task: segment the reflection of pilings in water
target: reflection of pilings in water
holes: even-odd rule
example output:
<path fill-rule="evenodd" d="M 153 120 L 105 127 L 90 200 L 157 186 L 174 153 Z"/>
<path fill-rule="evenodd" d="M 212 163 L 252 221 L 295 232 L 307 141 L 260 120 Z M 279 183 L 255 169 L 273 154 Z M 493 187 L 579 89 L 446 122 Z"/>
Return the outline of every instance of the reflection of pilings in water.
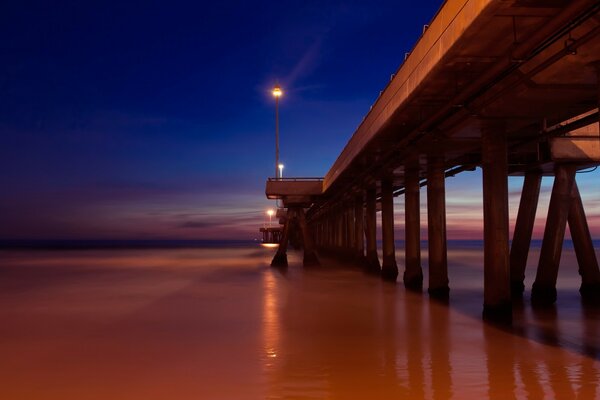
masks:
<path fill-rule="evenodd" d="M 424 398 L 424 379 L 423 356 L 423 334 L 422 330 L 423 318 L 423 302 L 419 295 L 408 292 L 406 291 L 404 301 L 405 307 L 406 321 L 404 325 L 406 328 L 406 342 L 407 364 L 409 392 L 409 399 L 420 399 Z"/>
<path fill-rule="evenodd" d="M 600 379 L 600 375 L 595 363 L 600 354 L 600 349 L 596 346 L 592 345 L 590 342 L 598 339 L 599 329 L 598 329 L 600 310 L 596 307 L 591 307 L 585 304 L 582 304 L 583 309 L 581 322 L 584 327 L 584 353 L 588 355 L 587 357 L 582 357 L 581 362 L 579 375 L 580 381 L 580 387 L 578 393 L 578 399 L 590 399 L 597 398 L 597 391 L 598 383 Z"/>
<path fill-rule="evenodd" d="M 582 356 L 579 374 L 580 387 L 577 393 L 577 399 L 596 399 L 598 394 L 598 382 L 600 379 L 600 375 L 593 359 Z"/>
<path fill-rule="evenodd" d="M 274 270 L 268 270 L 263 273 L 263 292 L 262 327 L 263 344 L 261 358 L 263 368 L 263 372 L 268 382 L 268 391 L 277 391 L 275 375 L 278 368 L 278 359 L 280 343 L 280 324 L 278 312 L 278 305 L 279 307 L 278 296 L 277 277 Z"/>
<path fill-rule="evenodd" d="M 516 357 L 514 364 L 513 372 L 515 376 L 519 376 L 523 384 L 528 399 L 540 399 L 544 397 L 544 390 L 540 381 L 539 366 L 539 360 L 535 357 L 531 356 L 533 349 L 529 346 L 529 352 L 517 351 L 515 355 Z M 524 312 L 521 315 L 523 319 L 520 326 L 513 328 L 513 333 L 526 338 L 529 338 L 528 330 L 530 327 L 523 309 L 522 304 L 520 304 L 520 312 Z"/>
<path fill-rule="evenodd" d="M 397 339 L 397 317 L 396 303 L 397 287 L 388 285 L 380 285 L 379 290 L 382 304 L 381 311 L 381 324 L 382 328 L 381 332 L 383 348 L 382 359 L 383 380 L 382 385 L 396 388 L 400 390 L 397 373 L 397 366 L 398 350 L 396 345 Z"/>
<path fill-rule="evenodd" d="M 435 303 L 429 303 L 429 310 L 430 351 L 430 365 L 433 394 L 433 399 L 438 400 L 445 400 L 452 398 L 452 367 L 450 361 L 450 334 L 449 311 L 446 306 Z"/>
<path fill-rule="evenodd" d="M 554 394 L 553 398 L 563 398 L 568 399 L 575 398 L 575 395 L 567 368 L 566 360 L 564 356 L 564 352 L 560 351 L 555 353 L 551 359 L 548 354 L 543 354 L 547 356 L 540 360 L 544 363 L 549 375 L 550 386 Z M 562 348 L 560 339 L 561 333 L 558 321 L 558 314 L 555 306 L 541 308 L 533 308 L 533 314 L 535 321 L 533 330 L 542 343 L 557 348 Z"/>
<path fill-rule="evenodd" d="M 580 348 L 577 343 L 568 343 L 571 332 L 564 333 L 560 328 L 560 316 L 555 306 L 541 308 L 537 307 L 532 309 L 531 318 L 527 318 L 527 313 L 522 314 L 523 319 L 519 321 L 519 325 L 513 329 L 514 343 L 518 342 L 520 347 L 513 350 L 515 359 L 514 365 L 515 373 L 523 384 L 527 397 L 531 399 L 544 398 L 548 391 L 552 391 L 550 398 L 566 398 L 589 399 L 596 398 L 599 374 L 597 360 L 600 349 L 597 344 L 598 340 L 598 327 L 600 310 L 583 302 L 582 307 L 583 312 L 580 323 L 583 328 L 583 334 Z M 566 347 L 573 347 L 580 355 L 577 359 L 579 364 L 574 364 L 568 352 L 562 351 Z M 531 340 L 542 344 L 533 346 Z M 526 340 L 517 340 L 520 336 Z M 543 383 L 547 381 L 549 385 Z"/>
<path fill-rule="evenodd" d="M 514 336 L 507 334 L 488 324 L 484 324 L 483 327 L 485 354 L 487 355 L 486 362 L 488 377 L 488 398 L 502 400 L 515 399 L 515 382 L 513 370 L 514 364 Z M 498 343 L 504 344 L 500 347 Z"/>

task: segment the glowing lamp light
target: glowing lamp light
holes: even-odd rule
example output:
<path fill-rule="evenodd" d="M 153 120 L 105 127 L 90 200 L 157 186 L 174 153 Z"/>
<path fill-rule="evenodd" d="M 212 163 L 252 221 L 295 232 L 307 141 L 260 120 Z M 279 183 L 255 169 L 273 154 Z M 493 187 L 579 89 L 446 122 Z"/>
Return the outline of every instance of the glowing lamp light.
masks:
<path fill-rule="evenodd" d="M 268 211 L 266 212 L 269 217 L 269 227 L 271 227 L 272 223 L 272 217 L 275 213 L 273 209 L 268 209 L 270 210 L 266 210 Z"/>
<path fill-rule="evenodd" d="M 273 88 L 272 92 L 273 96 L 277 98 L 282 96 L 283 93 L 280 86 L 278 85 L 277 85 Z"/>

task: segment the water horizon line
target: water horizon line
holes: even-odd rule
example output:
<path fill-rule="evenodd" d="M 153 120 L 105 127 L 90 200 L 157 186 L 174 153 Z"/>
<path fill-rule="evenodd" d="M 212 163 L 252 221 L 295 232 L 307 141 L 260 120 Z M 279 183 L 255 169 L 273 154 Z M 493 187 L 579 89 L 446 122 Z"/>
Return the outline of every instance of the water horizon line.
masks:
<path fill-rule="evenodd" d="M 0 250 L 76 250 L 99 249 L 160 249 L 193 248 L 209 248 L 242 247 L 261 243 L 260 239 L 0 239 Z M 483 239 L 448 239 L 448 244 L 451 248 L 455 246 L 466 247 L 483 247 Z M 532 239 L 531 248 L 541 248 L 542 239 Z M 568 248 L 572 248 L 573 244 L 570 238 L 565 238 L 564 245 Z M 399 247 L 403 247 L 405 240 L 399 239 L 394 242 Z M 600 247 L 600 240 L 593 240 L 594 247 Z M 426 248 L 428 240 L 421 240 L 421 245 Z"/>

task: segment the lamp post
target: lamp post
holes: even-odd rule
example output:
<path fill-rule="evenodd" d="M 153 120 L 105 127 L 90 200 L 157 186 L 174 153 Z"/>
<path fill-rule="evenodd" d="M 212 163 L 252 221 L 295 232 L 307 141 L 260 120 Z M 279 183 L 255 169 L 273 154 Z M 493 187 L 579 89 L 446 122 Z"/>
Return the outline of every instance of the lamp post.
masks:
<path fill-rule="evenodd" d="M 272 93 L 275 98 L 275 123 L 276 143 L 275 166 L 276 173 L 274 178 L 278 179 L 279 154 L 279 114 L 278 110 L 279 106 L 279 99 L 283 93 L 279 85 L 275 85 L 272 91 Z"/>
<path fill-rule="evenodd" d="M 283 177 L 282 170 L 283 172 L 284 165 L 280 163 L 279 165 L 278 163 L 279 175 L 279 179 L 282 179 Z"/>

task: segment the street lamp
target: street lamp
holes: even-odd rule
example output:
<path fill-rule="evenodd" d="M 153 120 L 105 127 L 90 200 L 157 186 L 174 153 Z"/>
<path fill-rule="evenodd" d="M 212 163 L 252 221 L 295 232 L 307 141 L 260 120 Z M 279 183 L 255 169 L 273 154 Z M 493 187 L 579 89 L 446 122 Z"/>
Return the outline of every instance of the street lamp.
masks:
<path fill-rule="evenodd" d="M 267 209 L 267 214 L 269 217 L 269 227 L 271 227 L 272 223 L 272 217 L 274 214 L 274 210 L 270 209 L 268 211 Z"/>
<path fill-rule="evenodd" d="M 276 119 L 275 123 L 276 127 L 276 144 L 275 165 L 276 173 L 275 178 L 277 179 L 278 170 L 279 162 L 279 114 L 278 110 L 279 106 L 279 99 L 283 93 L 281 87 L 276 84 L 272 91 L 272 94 L 275 98 L 276 106 L 276 110 L 275 114 Z"/>
<path fill-rule="evenodd" d="M 279 175 L 279 179 L 282 179 L 283 177 L 282 170 L 283 172 L 284 165 L 280 163 L 279 165 L 278 163 Z"/>

